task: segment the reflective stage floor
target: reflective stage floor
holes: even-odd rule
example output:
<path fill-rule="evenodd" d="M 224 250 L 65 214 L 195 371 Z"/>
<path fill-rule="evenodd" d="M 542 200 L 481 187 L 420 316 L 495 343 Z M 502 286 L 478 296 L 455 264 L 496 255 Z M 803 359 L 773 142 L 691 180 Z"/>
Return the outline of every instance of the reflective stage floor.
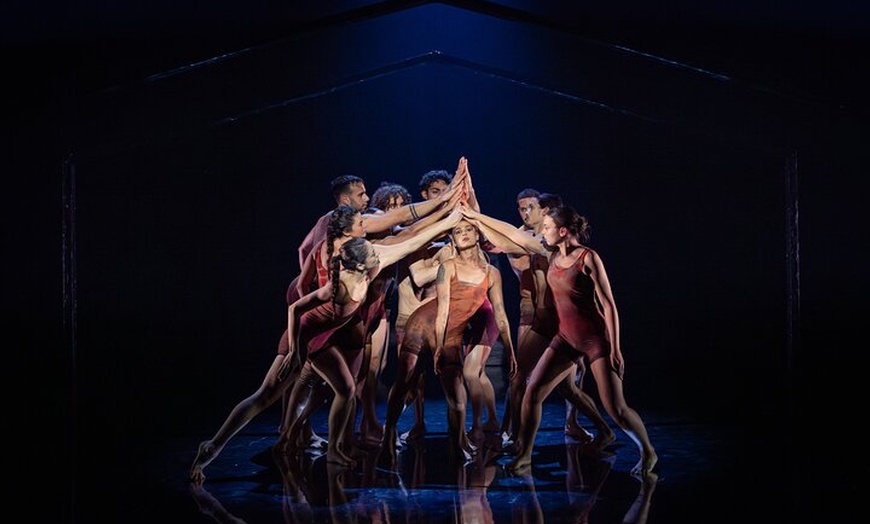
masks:
<path fill-rule="evenodd" d="M 498 453 L 500 435 L 491 433 L 470 464 L 456 464 L 447 457 L 445 401 L 435 398 L 426 400 L 427 437 L 401 447 L 395 472 L 377 467 L 377 449 L 361 459 L 353 469 L 327 465 L 324 455 L 305 453 L 298 461 L 276 462 L 270 449 L 277 436 L 278 414 L 277 406 L 260 415 L 234 437 L 218 457 L 205 469 L 206 479 L 202 486 L 192 486 L 187 476 L 199 442 L 211 436 L 222 418 L 198 434 L 176 436 L 127 451 L 126 467 L 77 477 L 74 503 L 77 522 L 297 523 L 302 522 L 412 523 L 620 523 L 781 522 L 801 506 L 781 443 L 768 440 L 755 447 L 739 431 L 655 413 L 642 413 L 659 457 L 657 480 L 644 483 L 628 474 L 639 458 L 636 448 L 624 433 L 615 428 L 618 438 L 604 456 L 592 456 L 563 432 L 565 412 L 562 402 L 547 400 L 530 473 L 516 476 L 505 468 L 511 457 Z M 314 424 L 318 434 L 326 437 L 325 413 L 317 413 Z M 399 431 L 409 429 L 413 415 L 409 409 L 400 420 Z M 124 447 L 118 443 L 106 443 L 106 450 Z"/>

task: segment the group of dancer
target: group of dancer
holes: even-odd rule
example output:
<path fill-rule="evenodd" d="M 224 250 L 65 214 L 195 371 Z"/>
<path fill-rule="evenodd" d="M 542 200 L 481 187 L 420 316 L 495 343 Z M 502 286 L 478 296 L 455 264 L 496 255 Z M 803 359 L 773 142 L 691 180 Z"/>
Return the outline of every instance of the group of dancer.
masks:
<path fill-rule="evenodd" d="M 394 469 L 399 441 L 425 435 L 424 401 L 425 355 L 429 355 L 447 402 L 449 454 L 464 461 L 474 454 L 483 431 L 503 430 L 506 452 L 514 455 L 507 469 L 517 473 L 529 468 L 545 399 L 555 390 L 567 401 L 566 433 L 601 451 L 616 438 L 591 396 L 583 391 L 581 382 L 587 369 L 591 370 L 604 411 L 636 443 L 641 457 L 631 473 L 642 478 L 652 473 L 658 459 L 640 416 L 627 404 L 623 392 L 624 365 L 619 340 L 619 318 L 604 265 L 598 253 L 587 246 L 589 223 L 555 195 L 525 189 L 516 199 L 523 225 L 519 227 L 481 213 L 466 159 L 462 157 L 453 176 L 443 170 L 428 172 L 420 182 L 421 202 L 411 202 L 410 192 L 399 184 L 383 183 L 370 200 L 363 179 L 348 174 L 331 182 L 337 207 L 321 217 L 299 247 L 300 271 L 287 290 L 287 327 L 280 339 L 277 353 L 259 389 L 236 405 L 213 437 L 200 443 L 189 476 L 197 484 L 205 479 L 204 469 L 251 419 L 281 399 L 283 405 L 279 436 L 272 451 L 291 457 L 322 440 L 311 429 L 311 414 L 329 403 L 326 461 L 341 466 L 354 466 L 358 448 L 380 447 L 379 464 Z M 504 253 L 520 282 L 520 319 L 515 350 L 502 292 L 502 275 L 489 257 Z M 497 420 L 494 389 L 484 369 L 493 345 L 499 338 L 505 349 L 510 380 L 501 426 Z M 389 392 L 383 426 L 376 414 L 377 387 L 386 362 L 391 329 L 395 332 L 397 351 L 395 378 Z M 412 404 L 416 412 L 414 427 L 400 438 L 397 425 L 401 413 Z M 395 289 L 397 306 L 395 326 L 389 326 L 388 298 Z M 583 413 L 596 427 L 594 436 L 579 425 L 575 414 Z M 466 405 L 472 406 L 471 431 L 466 431 Z M 360 416 L 358 439 L 355 435 L 358 399 Z"/>

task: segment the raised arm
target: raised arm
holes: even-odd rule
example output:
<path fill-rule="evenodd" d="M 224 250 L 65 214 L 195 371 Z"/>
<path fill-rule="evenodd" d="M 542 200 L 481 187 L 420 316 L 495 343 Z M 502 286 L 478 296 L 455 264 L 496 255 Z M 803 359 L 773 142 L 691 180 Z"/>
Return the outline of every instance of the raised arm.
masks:
<path fill-rule="evenodd" d="M 482 230 L 488 239 L 505 253 L 514 254 L 530 253 L 547 255 L 548 251 L 538 240 L 519 230 L 513 225 L 467 208 L 462 208 L 463 215 L 465 216 Z M 505 239 L 510 240 L 502 245 L 496 245 L 500 240 L 504 243 Z"/>
<path fill-rule="evenodd" d="M 440 248 L 436 254 L 429 258 L 418 260 L 409 266 L 409 271 L 414 284 L 418 287 L 422 287 L 436 280 L 439 265 L 445 260 L 451 257 L 453 253 L 453 248 L 452 244 L 446 244 Z"/>
<path fill-rule="evenodd" d="M 367 231 L 375 233 L 386 231 L 397 225 L 411 221 L 415 221 L 432 213 L 437 209 L 453 200 L 457 200 L 464 185 L 451 183 L 448 187 L 438 198 L 410 204 L 378 214 L 365 214 L 366 226 Z"/>
<path fill-rule="evenodd" d="M 446 216 L 452 211 L 455 206 L 451 206 L 448 202 L 448 205 L 442 206 L 432 213 L 408 226 L 400 229 L 395 233 L 380 239 L 371 240 L 373 244 L 389 245 L 398 243 L 416 235 L 420 231 L 433 224 Z M 367 225 L 367 231 L 369 230 Z"/>
<path fill-rule="evenodd" d="M 438 235 L 448 230 L 457 224 L 462 217 L 461 209 L 457 208 L 444 218 L 419 231 L 417 234 L 406 240 L 398 243 L 389 245 L 373 244 L 376 252 L 380 260 L 380 263 L 374 274 L 378 273 L 380 269 L 388 266 L 400 260 L 411 253 L 422 247 Z"/>
<path fill-rule="evenodd" d="M 474 190 L 470 173 L 468 166 L 467 159 L 464 166 L 464 171 L 466 191 L 466 202 L 468 207 L 475 211 L 480 212 L 481 209 Z"/>

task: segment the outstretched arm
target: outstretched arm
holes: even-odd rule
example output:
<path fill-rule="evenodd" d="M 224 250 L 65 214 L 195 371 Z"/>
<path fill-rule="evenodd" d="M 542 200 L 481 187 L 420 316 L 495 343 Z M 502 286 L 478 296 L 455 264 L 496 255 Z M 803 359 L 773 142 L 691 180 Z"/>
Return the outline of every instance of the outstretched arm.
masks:
<path fill-rule="evenodd" d="M 422 247 L 438 235 L 448 230 L 457 224 L 462 217 L 462 211 L 458 208 L 453 211 L 445 218 L 421 230 L 414 236 L 400 243 L 389 245 L 373 244 L 380 261 L 375 275 L 383 268 L 388 266 L 400 260 L 411 253 Z"/>
<path fill-rule="evenodd" d="M 470 208 L 479 213 L 481 209 L 474 190 L 471 176 L 469 171 L 467 160 L 464 167 L 467 204 L 469 208 Z"/>
<path fill-rule="evenodd" d="M 435 255 L 429 258 L 418 260 L 409 266 L 409 271 L 414 283 L 417 287 L 422 287 L 436 280 L 439 265 L 445 260 L 451 257 L 453 253 L 453 248 L 452 244 L 448 244 L 441 247 Z"/>
<path fill-rule="evenodd" d="M 504 253 L 513 254 L 519 254 L 530 253 L 547 255 L 548 251 L 539 241 L 514 227 L 513 225 L 467 208 L 463 208 L 463 215 L 465 216 L 482 230 L 489 240 L 495 244 L 500 241 L 510 240 L 503 245 L 498 246 Z"/>
<path fill-rule="evenodd" d="M 448 205 L 442 206 L 432 213 L 408 226 L 401 229 L 395 233 L 380 239 L 371 240 L 373 244 L 389 245 L 398 243 L 414 236 L 420 231 L 433 224 L 448 215 L 455 206 L 448 202 Z M 367 225 L 367 231 L 369 230 Z"/>
<path fill-rule="evenodd" d="M 454 179 L 448 187 L 438 198 L 410 204 L 393 209 L 384 213 L 364 215 L 367 231 L 375 233 L 386 231 L 397 225 L 427 216 L 443 205 L 455 205 L 464 190 L 464 184 Z M 464 165 L 464 156 L 460 161 L 460 166 Z"/>

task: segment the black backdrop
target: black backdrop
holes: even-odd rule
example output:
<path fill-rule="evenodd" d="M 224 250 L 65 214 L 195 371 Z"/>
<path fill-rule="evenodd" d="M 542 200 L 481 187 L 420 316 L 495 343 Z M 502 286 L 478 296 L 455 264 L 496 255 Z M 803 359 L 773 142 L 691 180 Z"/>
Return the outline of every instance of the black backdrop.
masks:
<path fill-rule="evenodd" d="M 400 182 L 413 190 L 421 174 L 434 167 L 452 170 L 459 156 L 466 155 L 484 212 L 517 223 L 514 195 L 529 186 L 559 194 L 592 222 L 592 244 L 605 259 L 621 316 L 628 400 L 636 408 L 735 425 L 748 445 L 759 440 L 784 442 L 778 458 L 788 462 L 791 451 L 788 423 L 805 427 L 820 406 L 846 410 L 842 400 L 857 392 L 858 373 L 842 341 L 860 322 L 862 272 L 850 265 L 860 214 L 860 125 L 812 104 L 718 75 L 591 41 L 560 30 L 484 16 L 443 5 L 426 5 L 389 15 L 301 32 L 292 38 L 183 67 L 83 99 L 25 128 L 9 132 L 14 171 L 23 173 L 7 195 L 8 238 L 29 261 L 10 289 L 27 291 L 5 315 L 31 372 L 48 378 L 52 386 L 34 388 L 45 411 L 23 410 L 65 430 L 61 451 L 77 448 L 77 462 L 90 466 L 109 440 L 138 447 L 155 439 L 218 423 L 233 404 L 258 387 L 285 323 L 284 290 L 298 268 L 295 248 L 318 216 L 332 205 L 328 180 L 346 172 L 364 177 L 371 193 L 381 180 Z M 122 451 L 108 453 L 107 469 L 124 463 Z M 39 216 L 26 227 L 16 218 L 37 209 Z M 796 266 L 801 268 L 801 303 L 793 287 Z M 516 305 L 516 292 L 507 278 L 507 303 Z M 802 228 L 799 243 L 793 226 L 799 215 Z"/>

